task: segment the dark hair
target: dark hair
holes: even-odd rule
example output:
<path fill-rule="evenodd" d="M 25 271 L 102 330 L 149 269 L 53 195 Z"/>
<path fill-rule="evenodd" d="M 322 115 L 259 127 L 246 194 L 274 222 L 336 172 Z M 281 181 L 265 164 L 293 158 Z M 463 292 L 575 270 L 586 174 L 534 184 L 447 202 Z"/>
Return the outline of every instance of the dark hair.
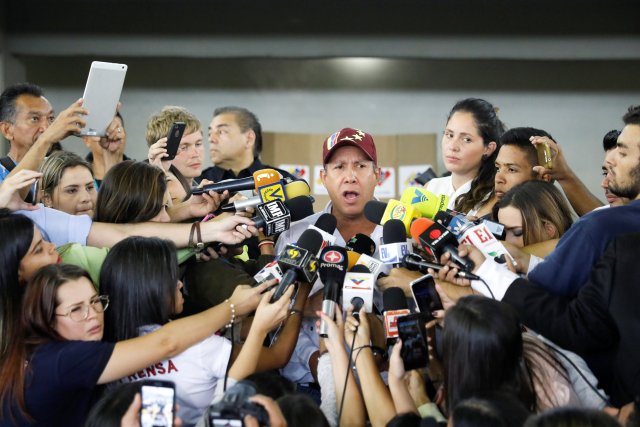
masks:
<path fill-rule="evenodd" d="M 640 125 L 640 105 L 636 105 L 638 106 L 631 106 L 629 107 L 627 112 L 625 113 L 623 117 L 623 121 L 625 125 Z"/>
<path fill-rule="evenodd" d="M 478 392 L 498 390 L 518 395 L 527 408 L 533 408 L 535 401 L 530 382 L 521 380 L 521 367 L 523 351 L 523 343 L 520 323 L 514 310 L 505 303 L 478 296 L 468 296 L 461 299 L 446 313 L 443 346 L 444 377 L 447 405 L 450 411 L 462 400 L 471 397 Z"/>
<path fill-rule="evenodd" d="M 13 213 L 7 209 L 0 209 L 0 235 L 2 239 L 0 246 L 0 418 L 7 418 L 4 409 L 12 406 L 5 403 L 13 401 L 14 396 L 17 396 L 17 401 L 20 412 L 25 413 L 24 392 L 24 381 L 20 370 L 15 367 L 24 364 L 24 353 L 22 343 L 22 330 L 20 326 L 21 304 L 24 287 L 19 283 L 18 274 L 20 261 L 27 253 L 33 240 L 34 230 L 34 223 L 24 215 Z M 10 416 L 15 417 L 14 413 L 10 411 Z"/>
<path fill-rule="evenodd" d="M 45 95 L 41 87 L 31 83 L 19 83 L 10 86 L 5 89 L 0 96 L 0 122 L 16 123 L 15 122 L 17 112 L 16 107 L 16 102 L 17 98 L 23 95 L 27 95 L 35 97 L 42 97 Z"/>
<path fill-rule="evenodd" d="M 303 394 L 290 394 L 282 397 L 277 400 L 279 406 L 288 425 L 293 426 L 320 427 L 329 427 L 329 424 L 324 414 L 310 396 Z"/>
<path fill-rule="evenodd" d="M 517 128 L 512 128 L 504 132 L 500 138 L 500 148 L 506 145 L 515 146 L 526 152 L 529 163 L 533 166 L 538 165 L 537 152 L 536 147 L 528 140 L 533 136 L 543 136 L 553 140 L 553 137 L 547 132 L 543 130 L 530 127 L 515 127 Z"/>
<path fill-rule="evenodd" d="M 148 221 L 158 215 L 163 207 L 167 186 L 165 174 L 161 169 L 148 163 L 128 160 L 117 164 L 110 169 L 105 176 L 98 193 L 94 220 L 99 222 L 116 223 L 136 223 Z"/>
<path fill-rule="evenodd" d="M 603 140 L 603 147 L 605 152 L 606 152 L 615 148 L 616 148 L 617 144 L 617 139 L 621 132 L 618 130 L 611 130 L 604 135 Z"/>
<path fill-rule="evenodd" d="M 275 400 L 279 399 L 279 398 L 289 394 L 294 394 L 296 390 L 295 384 L 291 381 L 275 372 L 271 371 L 267 372 L 256 372 L 244 378 L 253 382 L 255 386 L 257 394 L 265 395 Z"/>
<path fill-rule="evenodd" d="M 411 412 L 407 413 L 396 414 L 386 425 L 386 427 L 420 427 L 421 423 L 421 417 L 415 413 Z"/>
<path fill-rule="evenodd" d="M 525 246 L 530 244 L 548 240 L 545 233 L 544 222 L 552 224 L 556 228 L 559 238 L 569 229 L 573 222 L 573 215 L 568 203 L 562 193 L 555 185 L 545 181 L 537 180 L 531 180 L 519 184 L 510 189 L 492 208 L 493 219 L 497 221 L 499 209 L 511 206 L 519 210 L 522 216 L 523 234 L 523 241 Z"/>
<path fill-rule="evenodd" d="M 190 183 L 178 169 L 179 168 L 175 167 L 172 163 L 169 168 L 169 172 L 173 174 L 176 178 L 177 180 L 182 186 L 186 193 L 185 198 L 181 201 L 186 201 L 191 195 L 191 187 Z"/>
<path fill-rule="evenodd" d="M 133 383 L 120 384 L 106 392 L 98 402 L 96 402 L 89 413 L 84 427 L 120 427 L 122 418 L 130 406 L 136 394 L 140 392 L 142 383 L 138 382 L 131 382 Z"/>
<path fill-rule="evenodd" d="M 447 119 L 447 123 L 455 112 L 465 112 L 473 115 L 475 123 L 486 147 L 492 141 L 496 143 L 496 148 L 491 155 L 482 159 L 478 174 L 472 181 L 470 191 L 460 196 L 456 200 L 455 209 L 461 212 L 467 212 L 475 208 L 478 204 L 482 202 L 488 193 L 494 188 L 495 162 L 500 145 L 500 138 L 505 130 L 505 124 L 498 118 L 496 108 L 486 100 L 477 98 L 466 98 L 456 103 L 449 113 Z"/>
<path fill-rule="evenodd" d="M 123 128 L 125 127 L 125 122 L 123 118 L 123 117 L 119 111 L 116 111 L 115 116 L 115 117 L 119 118 Z"/>
<path fill-rule="evenodd" d="M 452 419 L 454 427 L 521 427 L 531 414 L 518 398 L 508 393 L 492 391 L 488 392 L 480 393 L 474 397 L 462 400 L 454 408 L 452 414 Z"/>
<path fill-rule="evenodd" d="M 115 342 L 129 339 L 139 336 L 138 328 L 147 325 L 167 323 L 173 312 L 178 276 L 178 268 L 175 247 L 172 242 L 156 238 L 136 237 L 129 237 L 116 244 L 108 253 L 101 268 L 100 277 L 101 292 L 109 296 L 112 309 L 105 312 L 104 341 Z"/>
<path fill-rule="evenodd" d="M 253 152 L 255 160 L 260 156 L 262 149 L 262 132 L 261 125 L 256 115 L 247 109 L 245 108 L 233 106 L 224 106 L 226 107 L 221 107 L 214 110 L 213 117 L 223 114 L 229 113 L 234 114 L 237 123 L 241 131 L 245 132 L 251 129 L 255 133 L 254 154 Z"/>
<path fill-rule="evenodd" d="M 582 408 L 577 408 L 563 407 L 561 408 L 553 409 L 532 417 L 527 420 L 523 427 L 620 427 L 620 424 L 613 418 L 601 410 Z"/>

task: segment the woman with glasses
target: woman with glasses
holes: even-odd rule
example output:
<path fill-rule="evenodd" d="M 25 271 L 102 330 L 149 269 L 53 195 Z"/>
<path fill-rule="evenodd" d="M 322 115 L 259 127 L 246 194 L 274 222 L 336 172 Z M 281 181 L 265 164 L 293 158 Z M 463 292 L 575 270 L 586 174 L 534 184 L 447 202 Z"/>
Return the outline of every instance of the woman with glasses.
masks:
<path fill-rule="evenodd" d="M 253 310 L 261 298 L 259 312 L 265 312 L 265 318 L 281 319 L 285 317 L 292 288 L 275 304 L 267 304 L 272 292 L 259 296 L 264 286 L 253 288 L 239 287 L 228 301 L 202 313 L 171 322 L 146 335 L 115 343 L 103 342 L 104 312 L 109 302 L 108 297 L 97 293 L 87 273 L 77 266 L 53 264 L 40 269 L 25 288 L 19 330 L 24 339 L 13 343 L 2 360 L 0 390 L 1 405 L 0 425 L 34 425 L 77 426 L 83 425 L 88 412 L 98 393 L 98 385 L 118 380 L 180 353 L 211 335 L 240 316 L 244 316 Z"/>

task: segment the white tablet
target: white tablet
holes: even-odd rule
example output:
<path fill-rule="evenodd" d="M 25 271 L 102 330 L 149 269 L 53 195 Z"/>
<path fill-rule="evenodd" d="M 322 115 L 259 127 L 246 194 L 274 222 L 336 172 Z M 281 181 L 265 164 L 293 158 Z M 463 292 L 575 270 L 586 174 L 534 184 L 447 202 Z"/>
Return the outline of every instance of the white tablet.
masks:
<path fill-rule="evenodd" d="M 89 113 L 86 117 L 86 125 L 82 130 L 80 135 L 85 136 L 105 136 L 107 127 L 113 119 L 123 86 L 127 68 L 126 64 L 111 63 L 94 61 L 91 66 L 83 96 L 83 106 Z"/>

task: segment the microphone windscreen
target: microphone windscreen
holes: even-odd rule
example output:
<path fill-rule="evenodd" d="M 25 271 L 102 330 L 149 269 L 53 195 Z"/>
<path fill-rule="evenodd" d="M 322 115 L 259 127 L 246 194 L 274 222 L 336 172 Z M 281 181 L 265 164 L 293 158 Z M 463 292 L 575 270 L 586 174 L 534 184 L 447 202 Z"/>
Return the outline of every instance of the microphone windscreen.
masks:
<path fill-rule="evenodd" d="M 434 221 L 439 223 L 447 227 L 451 222 L 454 217 L 454 216 L 449 213 L 445 211 L 438 211 L 433 218 Z"/>
<path fill-rule="evenodd" d="M 332 235 L 335 231 L 337 226 L 337 222 L 336 218 L 332 215 L 328 213 L 324 213 L 319 217 L 314 225 L 318 228 Z"/>
<path fill-rule="evenodd" d="M 322 251 L 319 257 L 319 266 L 318 271 L 320 278 L 325 285 L 329 282 L 333 281 L 342 284 L 346 274 L 348 265 L 347 252 L 343 247 L 335 246 L 327 246 Z"/>
<path fill-rule="evenodd" d="M 431 226 L 434 222 L 426 218 L 419 218 L 414 221 L 411 226 L 410 232 L 413 239 L 417 242 L 419 242 L 419 237 L 425 230 Z"/>
<path fill-rule="evenodd" d="M 347 250 L 348 265 L 348 269 L 351 270 L 352 267 L 356 264 L 359 259 L 361 255 L 362 254 L 349 250 Z"/>
<path fill-rule="evenodd" d="M 397 219 L 391 219 L 384 224 L 383 229 L 383 238 L 384 244 L 402 243 L 406 243 L 406 229 L 405 224 L 401 221 Z"/>
<path fill-rule="evenodd" d="M 272 184 L 280 180 L 281 178 L 280 174 L 276 170 L 268 168 L 269 169 L 262 169 L 257 171 L 253 173 L 253 177 L 256 187 L 256 188 L 262 186 Z"/>
<path fill-rule="evenodd" d="M 371 271 L 366 265 L 360 264 L 355 264 L 351 269 L 350 267 L 349 272 L 354 273 L 371 273 Z"/>
<path fill-rule="evenodd" d="M 317 231 L 312 229 L 306 229 L 301 235 L 297 242 L 297 246 L 301 248 L 305 249 L 314 254 L 318 253 L 323 243 L 323 238 L 321 234 Z"/>
<path fill-rule="evenodd" d="M 376 224 L 380 224 L 384 215 L 385 209 L 386 211 L 387 204 L 379 201 L 374 200 L 370 200 L 365 204 L 364 209 L 364 214 L 367 219 L 372 222 Z"/>
<path fill-rule="evenodd" d="M 287 184 L 284 187 L 285 193 L 288 199 L 292 199 L 301 196 L 310 196 L 310 189 L 308 184 L 303 180 L 298 180 Z"/>
<path fill-rule="evenodd" d="M 313 206 L 310 198 L 306 196 L 300 196 L 291 198 L 284 202 L 290 212 L 291 216 L 291 221 L 294 222 L 305 218 L 309 216 L 314 214 L 313 210 Z"/>
<path fill-rule="evenodd" d="M 350 239 L 345 245 L 346 249 L 352 251 L 370 256 L 374 254 L 376 249 L 376 245 L 374 241 L 368 236 L 362 233 L 358 233 Z"/>
<path fill-rule="evenodd" d="M 398 287 L 392 287 L 386 289 L 383 293 L 383 303 L 384 311 L 408 309 L 406 298 L 402 289 Z"/>

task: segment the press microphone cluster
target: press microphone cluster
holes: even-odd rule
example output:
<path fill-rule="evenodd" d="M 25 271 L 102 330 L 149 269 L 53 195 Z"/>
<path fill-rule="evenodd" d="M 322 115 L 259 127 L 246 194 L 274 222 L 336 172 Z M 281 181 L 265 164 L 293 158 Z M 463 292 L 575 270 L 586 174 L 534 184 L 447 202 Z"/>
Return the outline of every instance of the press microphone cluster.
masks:
<path fill-rule="evenodd" d="M 245 211 L 248 209 L 253 208 L 263 203 L 267 202 L 269 198 L 275 197 L 279 200 L 290 200 L 294 198 L 306 196 L 309 200 L 310 190 L 308 185 L 305 181 L 299 180 L 284 185 L 282 192 L 280 192 L 277 182 L 269 184 L 270 185 L 277 184 L 271 188 L 272 192 L 267 192 L 264 188 L 262 193 L 269 197 L 263 198 L 260 194 L 252 197 L 223 205 L 220 209 L 224 212 L 230 212 Z"/>

